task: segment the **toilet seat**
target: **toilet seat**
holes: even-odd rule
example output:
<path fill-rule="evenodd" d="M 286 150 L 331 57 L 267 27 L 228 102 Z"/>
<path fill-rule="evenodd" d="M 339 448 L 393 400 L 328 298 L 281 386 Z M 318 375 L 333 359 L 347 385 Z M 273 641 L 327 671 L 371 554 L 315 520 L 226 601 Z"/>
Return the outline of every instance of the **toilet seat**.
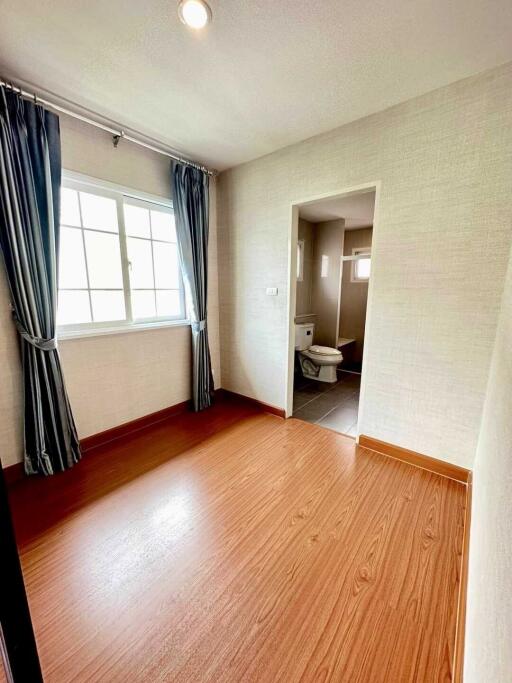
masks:
<path fill-rule="evenodd" d="M 306 350 L 311 353 L 320 356 L 332 357 L 333 358 L 342 356 L 341 352 L 337 349 L 330 347 L 323 346 L 319 345 L 312 345 Z"/>

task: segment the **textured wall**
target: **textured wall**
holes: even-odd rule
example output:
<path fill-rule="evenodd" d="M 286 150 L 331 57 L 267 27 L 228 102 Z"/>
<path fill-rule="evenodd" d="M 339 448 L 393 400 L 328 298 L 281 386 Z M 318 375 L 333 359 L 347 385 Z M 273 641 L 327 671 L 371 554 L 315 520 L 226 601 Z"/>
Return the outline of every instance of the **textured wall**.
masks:
<path fill-rule="evenodd" d="M 154 330 L 60 341 L 60 347 L 66 382 L 80 437 L 87 436 L 185 400 L 190 397 L 190 329 L 186 327 L 171 327 Z M 74 120 L 61 117 L 62 157 L 64 168 L 164 197 L 170 197 L 169 159 L 123 141 L 115 150 L 109 135 Z M 0 432 L 1 456 L 3 467 L 18 461 L 22 455 L 21 413 L 22 409 L 20 371 L 16 336 L 10 318 L 8 294 L 2 271 L 0 279 L 0 364 L 2 368 L 0 386 Z M 211 194 L 209 298 L 209 332 L 216 385 L 220 386 L 216 217 L 216 189 L 213 183 Z"/>
<path fill-rule="evenodd" d="M 337 342 L 337 331 L 341 268 L 341 258 L 343 253 L 344 219 L 322 222 L 314 225 L 312 289 L 312 310 L 316 314 L 315 324 L 314 343 L 335 348 Z M 322 258 L 327 258 L 327 270 L 322 278 Z"/>
<path fill-rule="evenodd" d="M 512 255 L 510 263 L 490 373 L 488 388 L 474 469 L 472 520 L 470 540 L 470 562 L 465 655 L 466 655 L 464 683 L 509 683 L 512 679 L 512 551 L 511 540 L 512 518 L 512 266 Z"/>
<path fill-rule="evenodd" d="M 222 386 L 278 406 L 285 406 L 288 317 L 287 307 L 289 239 L 292 203 L 360 184 L 381 180 L 380 205 L 374 231 L 372 300 L 367 335 L 366 388 L 362 395 L 361 429 L 365 434 L 467 467 L 473 463 L 511 235 L 510 206 L 512 179 L 512 70 L 511 64 L 451 85 L 223 173 L 220 179 L 219 232 L 222 236 L 220 262 L 222 365 Z M 279 297 L 266 297 L 265 286 L 278 286 Z"/>
<path fill-rule="evenodd" d="M 368 292 L 369 287 L 368 282 L 351 282 L 353 262 L 344 262 L 343 268 L 340 307 L 339 336 L 357 340 L 346 353 L 351 362 L 360 363 L 362 359 L 364 345 L 365 327 Z M 371 247 L 372 239 L 372 228 L 364 228 L 362 229 L 345 231 L 344 242 L 344 256 L 351 256 L 353 248 Z"/>

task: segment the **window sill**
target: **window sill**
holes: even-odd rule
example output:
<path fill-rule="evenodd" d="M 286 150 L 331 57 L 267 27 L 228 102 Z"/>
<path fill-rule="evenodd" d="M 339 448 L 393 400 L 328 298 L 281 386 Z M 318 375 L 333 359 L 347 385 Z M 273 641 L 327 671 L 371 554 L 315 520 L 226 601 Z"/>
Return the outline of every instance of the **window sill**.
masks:
<path fill-rule="evenodd" d="M 121 326 L 90 329 L 81 329 L 57 331 L 57 336 L 58 342 L 82 338 L 132 333 L 174 327 L 185 327 L 190 326 L 190 320 L 173 320 L 169 321 L 163 321 Z"/>

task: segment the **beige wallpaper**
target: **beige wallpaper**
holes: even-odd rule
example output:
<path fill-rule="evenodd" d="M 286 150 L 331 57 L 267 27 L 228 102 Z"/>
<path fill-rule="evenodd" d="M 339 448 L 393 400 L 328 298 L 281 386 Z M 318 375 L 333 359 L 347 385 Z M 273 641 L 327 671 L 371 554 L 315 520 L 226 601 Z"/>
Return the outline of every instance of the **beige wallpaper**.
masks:
<path fill-rule="evenodd" d="M 344 262 L 343 267 L 340 305 L 339 334 L 342 337 L 356 340 L 348 352 L 351 362 L 361 362 L 364 346 L 365 326 L 368 292 L 368 282 L 351 282 L 352 270 L 352 262 Z M 354 248 L 371 247 L 372 237 L 372 227 L 354 230 L 346 230 L 344 238 L 344 256 L 351 256 Z"/>
<path fill-rule="evenodd" d="M 186 327 L 170 327 L 156 330 L 60 341 L 60 348 L 66 382 L 80 437 L 87 436 L 183 401 L 190 398 L 190 329 Z M 122 141 L 117 149 L 113 148 L 109 135 L 72 119 L 61 117 L 62 157 L 64 168 L 161 196 L 170 197 L 169 159 Z M 7 291 L 2 270 L 0 281 L 0 363 L 2 378 L 0 385 L 0 440 L 2 465 L 6 466 L 20 460 L 22 454 L 20 373 L 17 343 L 10 317 Z M 216 188 L 213 182 L 211 193 L 209 260 L 209 331 L 213 366 L 216 386 L 220 386 L 220 370 L 216 214 Z"/>
<path fill-rule="evenodd" d="M 471 468 L 475 453 L 511 235 L 510 206 L 512 175 L 512 64 L 459 82 L 223 173 L 220 178 L 219 229 L 222 239 L 220 258 L 222 386 L 277 406 L 285 407 L 288 321 L 287 305 L 289 241 L 292 203 L 373 181 L 382 183 L 373 246 L 373 294 L 366 338 L 367 358 L 361 404 L 361 431 L 368 435 Z M 278 297 L 265 296 L 267 285 L 280 288 Z"/>
<path fill-rule="evenodd" d="M 512 263 L 511 257 L 491 368 L 474 471 L 470 556 L 464 678 L 465 683 L 509 683 L 512 679 L 512 551 L 511 540 L 512 516 Z"/>
<path fill-rule="evenodd" d="M 312 290 L 312 307 L 315 314 L 315 328 L 314 339 L 315 343 L 331 347 L 335 347 L 337 343 L 337 328 L 341 267 L 341 258 L 343 253 L 344 219 L 316 223 L 314 227 Z M 326 259 L 326 270 L 323 277 L 322 273 L 322 259 Z"/>

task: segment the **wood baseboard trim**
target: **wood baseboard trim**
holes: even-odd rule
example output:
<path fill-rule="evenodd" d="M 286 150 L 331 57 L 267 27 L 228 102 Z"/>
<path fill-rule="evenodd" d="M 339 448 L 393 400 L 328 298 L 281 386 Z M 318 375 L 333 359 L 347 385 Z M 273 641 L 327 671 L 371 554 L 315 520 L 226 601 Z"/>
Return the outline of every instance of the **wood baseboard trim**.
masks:
<path fill-rule="evenodd" d="M 191 410 L 191 401 L 188 400 L 111 428 L 84 438 L 80 439 L 81 450 L 84 453 L 114 441 L 128 436 L 143 429 L 175 416 L 182 414 Z M 285 418 L 285 410 L 264 403 L 255 399 L 222 389 L 217 389 L 214 394 L 219 401 L 227 399 L 246 402 L 259 409 Z M 8 466 L 3 469 L 4 478 L 7 486 L 10 487 L 25 478 L 23 462 Z"/>
<path fill-rule="evenodd" d="M 80 439 L 80 444 L 82 452 L 84 453 L 115 440 L 128 436 L 133 433 L 172 417 L 191 410 L 191 401 L 185 401 L 155 412 L 87 437 Z M 7 486 L 10 487 L 25 478 L 23 461 L 7 467 L 3 469 L 4 478 Z"/>
<path fill-rule="evenodd" d="M 286 413 L 284 409 L 271 405 L 250 397 L 225 389 L 219 389 L 218 394 L 219 392 L 221 398 L 228 400 L 242 401 L 247 403 L 258 409 L 278 416 L 282 418 L 286 418 Z"/>
<path fill-rule="evenodd" d="M 20 481 L 24 479 L 25 475 L 23 462 L 19 462 L 3 468 L 3 474 L 6 487 L 11 487 Z"/>
<path fill-rule="evenodd" d="M 191 408 L 191 401 L 185 401 L 117 426 L 79 440 L 82 452 L 84 453 L 115 440 L 128 436 L 135 432 L 158 423 L 171 417 L 188 412 Z"/>
<path fill-rule="evenodd" d="M 463 683 L 463 676 L 465 641 L 466 610 L 467 606 L 467 594 L 469 563 L 470 536 L 472 505 L 472 474 L 471 471 L 467 482 L 466 493 L 463 545 L 462 552 L 459 596 L 456 625 L 456 639 L 454 653 L 454 662 L 453 666 L 454 676 L 454 683 Z"/>
<path fill-rule="evenodd" d="M 360 446 L 394 458 L 436 473 L 440 475 L 453 479 L 467 485 L 471 471 L 456 465 L 397 446 L 360 434 L 358 442 Z"/>

